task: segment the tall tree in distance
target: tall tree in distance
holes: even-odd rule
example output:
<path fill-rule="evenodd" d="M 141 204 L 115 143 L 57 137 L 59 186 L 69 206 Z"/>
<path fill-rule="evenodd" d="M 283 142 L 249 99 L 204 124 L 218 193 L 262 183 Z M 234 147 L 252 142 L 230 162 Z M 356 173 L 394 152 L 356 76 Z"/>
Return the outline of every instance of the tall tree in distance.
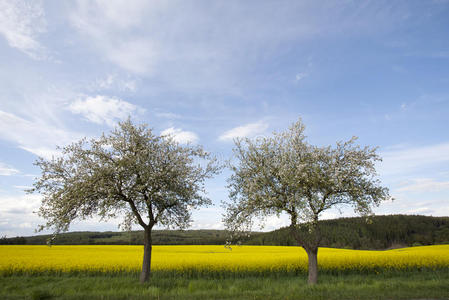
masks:
<path fill-rule="evenodd" d="M 229 164 L 233 173 L 229 179 L 230 196 L 231 202 L 227 204 L 224 221 L 228 230 L 235 234 L 250 231 L 255 218 L 262 222 L 265 217 L 285 213 L 289 215 L 291 233 L 294 238 L 305 250 L 308 256 L 308 284 L 317 284 L 318 272 L 317 256 L 321 238 L 320 226 L 318 221 L 322 212 L 328 209 L 345 205 L 353 206 L 354 210 L 361 215 L 368 215 L 372 213 L 371 208 L 378 205 L 382 201 L 390 198 L 388 189 L 381 186 L 374 164 L 382 159 L 376 153 L 376 148 L 367 147 L 361 148 L 355 144 L 355 137 L 346 142 L 337 143 L 334 147 L 319 147 L 308 144 L 305 140 L 303 123 L 299 119 L 287 131 L 273 134 L 273 136 L 254 139 L 240 139 L 235 141 L 236 146 L 234 150 L 236 164 Z"/>
<path fill-rule="evenodd" d="M 124 216 L 123 226 L 128 229 L 133 224 L 139 224 L 144 230 L 144 252 L 142 269 L 140 280 L 143 283 L 149 280 L 151 265 L 152 239 L 152 229 L 156 224 L 168 227 L 186 228 L 191 220 L 191 209 L 210 204 L 211 200 L 205 196 L 204 181 L 219 172 L 220 168 L 215 159 L 200 146 L 180 145 L 169 136 L 157 136 L 145 125 L 134 125 L 130 119 L 121 123 L 108 135 L 103 134 L 100 138 L 88 141 L 84 139 L 63 148 L 61 156 L 48 160 L 40 158 L 35 163 L 41 170 L 41 176 L 37 178 L 30 193 L 39 192 L 44 196 L 38 214 L 46 220 L 46 224 L 40 226 L 39 230 L 52 229 L 57 233 L 67 231 L 71 222 L 77 219 L 83 219 L 97 215 L 106 220 L 112 218 Z"/>

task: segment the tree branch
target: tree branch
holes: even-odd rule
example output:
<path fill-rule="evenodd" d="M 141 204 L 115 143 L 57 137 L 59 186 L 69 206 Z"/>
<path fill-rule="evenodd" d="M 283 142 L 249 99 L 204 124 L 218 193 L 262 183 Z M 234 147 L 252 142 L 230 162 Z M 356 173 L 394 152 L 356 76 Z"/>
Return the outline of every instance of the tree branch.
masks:
<path fill-rule="evenodd" d="M 135 206 L 134 202 L 126 197 L 127 196 L 122 195 L 123 200 L 129 204 L 133 212 L 137 219 L 139 224 L 145 229 L 149 226 L 144 222 L 139 213 L 136 206 Z"/>
<path fill-rule="evenodd" d="M 166 206 L 161 208 L 158 212 L 155 218 L 154 219 L 154 220 L 156 224 L 159 218 L 165 210 L 169 209 L 177 205 L 177 203 L 175 202 L 172 203 Z"/>

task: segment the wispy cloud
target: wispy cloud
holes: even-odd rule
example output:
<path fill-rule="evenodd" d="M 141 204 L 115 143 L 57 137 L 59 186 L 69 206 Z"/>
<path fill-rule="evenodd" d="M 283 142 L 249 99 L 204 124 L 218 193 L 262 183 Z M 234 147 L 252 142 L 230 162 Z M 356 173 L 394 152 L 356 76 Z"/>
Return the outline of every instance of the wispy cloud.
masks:
<path fill-rule="evenodd" d="M 145 39 L 136 38 L 123 42 L 119 43 L 113 47 L 108 49 L 107 56 L 110 60 L 126 70 L 138 74 L 145 74 L 152 73 L 154 68 L 154 63 L 157 55 L 155 47 L 151 42 Z"/>
<path fill-rule="evenodd" d="M 80 138 L 79 134 L 72 132 L 56 126 L 53 126 L 40 120 L 27 120 L 10 113 L 0 111 L 0 138 L 14 142 L 19 148 L 45 158 L 49 158 L 60 153 L 56 149 L 57 145 L 62 146 Z"/>
<path fill-rule="evenodd" d="M 135 80 L 129 79 L 124 79 L 120 78 L 117 74 L 109 74 L 103 78 L 99 79 L 93 84 L 92 89 L 97 90 L 115 90 L 129 92 L 136 92 L 137 85 Z"/>
<path fill-rule="evenodd" d="M 81 1 L 76 1 L 77 5 L 73 10 L 70 19 L 74 27 L 83 35 L 93 42 L 94 46 L 99 49 L 106 59 L 126 70 L 134 73 L 141 74 L 151 72 L 155 54 L 155 46 L 150 40 L 134 35 L 128 35 L 128 31 L 141 24 L 145 12 L 149 5 L 149 1 L 133 1 L 132 6 L 128 3 L 119 1 Z"/>
<path fill-rule="evenodd" d="M 171 136 L 176 142 L 185 144 L 186 143 L 196 143 L 199 139 L 198 135 L 195 133 L 191 131 L 185 131 L 179 128 L 170 127 L 161 132 L 161 135 L 166 136 Z"/>
<path fill-rule="evenodd" d="M 114 126 L 117 120 L 123 120 L 134 113 L 143 113 L 143 109 L 135 105 L 120 99 L 100 95 L 94 96 L 96 97 L 88 96 L 83 99 L 76 100 L 69 105 L 68 109 L 75 114 L 80 114 L 90 121 L 99 124 L 106 124 L 110 126 Z"/>
<path fill-rule="evenodd" d="M 39 42 L 37 38 L 40 34 L 46 31 L 46 23 L 44 10 L 40 1 L 16 1 L 0 0 L 0 34 L 4 36 L 10 47 L 15 48 L 35 59 L 41 59 L 45 57 L 46 50 Z"/>
<path fill-rule="evenodd" d="M 32 188 L 32 186 L 18 185 L 14 185 L 13 187 L 20 190 L 27 190 Z"/>
<path fill-rule="evenodd" d="M 297 73 L 295 77 L 295 82 L 297 83 L 307 77 L 308 77 L 308 73 L 302 72 L 301 73 Z"/>
<path fill-rule="evenodd" d="M 212 0 L 206 4 L 182 1 L 151 1 L 137 0 L 130 3 L 118 1 L 89 1 L 79 0 L 71 7 L 70 21 L 83 41 L 87 41 L 88 47 L 95 51 L 100 59 L 114 64 L 127 71 L 143 77 L 157 77 L 158 82 L 183 91 L 213 90 L 240 95 L 244 86 L 251 84 L 271 84 L 260 76 L 254 76 L 249 70 L 258 69 L 256 57 L 269 57 L 293 40 L 298 44 L 312 37 L 329 35 L 336 36 L 378 32 L 392 24 L 400 22 L 403 9 L 394 9 L 384 4 L 358 4 L 344 5 L 332 1 L 322 5 L 313 2 L 295 1 L 288 1 L 280 3 L 265 2 L 255 6 L 252 2 L 231 3 L 225 6 Z M 304 72 L 298 74 L 298 81 L 306 77 Z M 356 11 L 358 13 L 348 16 L 347 10 Z M 270 18 L 266 18 L 267 12 L 274 12 Z M 380 24 L 374 27 L 371 23 Z M 251 18 L 247 17 L 251 11 Z"/>
<path fill-rule="evenodd" d="M 411 181 L 404 184 L 399 188 L 396 190 L 399 192 L 437 192 L 443 190 L 449 190 L 449 181 L 437 181 L 433 179 L 429 178 L 421 178 L 417 179 L 414 179 Z"/>
<path fill-rule="evenodd" d="M 421 208 L 417 208 L 411 209 L 406 211 L 407 214 L 412 214 L 429 215 L 433 215 L 435 212 L 435 210 L 427 207 L 419 207 Z"/>
<path fill-rule="evenodd" d="M 14 175 L 20 173 L 20 171 L 10 166 L 0 162 L 0 175 L 3 176 L 9 176 Z"/>
<path fill-rule="evenodd" d="M 225 132 L 221 135 L 219 136 L 219 140 L 225 141 L 229 141 L 234 139 L 236 138 L 247 137 L 251 137 L 259 135 L 264 134 L 266 130 L 269 126 L 269 124 L 263 121 L 260 121 L 255 123 L 251 123 L 233 128 Z"/>
<path fill-rule="evenodd" d="M 40 195 L 21 195 L 19 196 L 9 195 L 0 196 L 0 232 L 4 235 L 11 236 L 28 234 L 27 235 L 32 234 L 33 230 L 37 228 L 38 224 L 42 222 L 33 212 L 38 209 L 42 198 Z"/>
<path fill-rule="evenodd" d="M 380 165 L 379 170 L 382 175 L 389 175 L 401 173 L 406 173 L 421 168 L 449 162 L 449 143 L 442 143 L 433 145 L 418 147 L 412 147 L 388 151 L 382 152 L 383 161 Z"/>
<path fill-rule="evenodd" d="M 1 197 L 0 200 L 2 204 L 0 207 L 0 213 L 4 218 L 6 214 L 16 214 L 31 215 L 39 206 L 40 202 L 42 198 L 41 196 L 36 194 L 37 195 L 26 195 L 14 196 L 10 195 Z"/>

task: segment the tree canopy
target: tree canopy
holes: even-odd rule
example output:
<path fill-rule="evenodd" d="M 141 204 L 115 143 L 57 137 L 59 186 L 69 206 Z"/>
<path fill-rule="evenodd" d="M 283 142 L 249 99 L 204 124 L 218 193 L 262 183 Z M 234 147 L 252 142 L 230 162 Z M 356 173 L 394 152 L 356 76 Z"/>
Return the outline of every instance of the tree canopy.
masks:
<path fill-rule="evenodd" d="M 155 224 L 167 227 L 186 228 L 191 221 L 191 209 L 210 204 L 211 200 L 205 196 L 204 181 L 218 172 L 220 168 L 215 159 L 200 146 L 181 145 L 169 136 L 157 136 L 145 125 L 134 125 L 129 119 L 121 123 L 108 135 L 103 134 L 100 138 L 88 140 L 83 139 L 61 149 L 61 155 L 50 160 L 41 158 L 34 163 L 41 169 L 42 175 L 35 181 L 34 186 L 29 192 L 39 192 L 44 196 L 38 214 L 47 221 L 40 229 L 53 229 L 56 233 L 66 231 L 75 219 L 83 219 L 98 215 L 104 220 L 119 217 L 123 218 L 122 226 L 129 229 L 132 224 L 138 224 L 145 229 L 145 240 L 147 260 L 148 273 L 143 281 L 148 280 L 151 251 L 151 230 Z"/>
<path fill-rule="evenodd" d="M 381 186 L 375 168 L 375 163 L 381 160 L 374 147 L 361 147 L 355 144 L 355 137 L 346 142 L 337 142 L 335 146 L 322 147 L 311 145 L 305 140 L 303 123 L 299 120 L 290 127 L 287 131 L 256 139 L 239 139 L 235 141 L 236 146 L 234 150 L 236 164 L 229 165 L 233 173 L 229 179 L 229 183 L 231 203 L 227 204 L 227 210 L 224 221 L 228 229 L 236 233 L 250 231 L 255 218 L 262 221 L 267 216 L 285 213 L 289 214 L 291 232 L 295 239 L 309 254 L 309 282 L 315 283 L 317 274 L 316 257 L 321 237 L 318 220 L 322 212 L 333 207 L 348 205 L 352 206 L 356 212 L 362 215 L 370 215 L 372 206 L 377 206 L 381 201 L 389 198 L 388 189 Z M 312 269 L 315 269 L 315 274 L 311 274 Z M 307 226 L 307 230 L 301 229 Z"/>

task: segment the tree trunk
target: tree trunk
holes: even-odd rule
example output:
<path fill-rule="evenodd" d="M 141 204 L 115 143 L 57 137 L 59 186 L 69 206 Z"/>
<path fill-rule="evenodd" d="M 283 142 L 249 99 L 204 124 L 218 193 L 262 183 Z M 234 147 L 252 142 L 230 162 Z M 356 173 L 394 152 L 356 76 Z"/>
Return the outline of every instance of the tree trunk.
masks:
<path fill-rule="evenodd" d="M 151 228 L 145 228 L 144 235 L 144 252 L 142 269 L 140 277 L 140 283 L 144 283 L 148 281 L 150 277 L 151 267 L 152 242 L 151 232 Z"/>
<path fill-rule="evenodd" d="M 313 285 L 317 283 L 318 275 L 318 265 L 317 261 L 318 247 L 313 247 L 315 248 L 305 248 L 306 251 L 308 256 L 308 284 Z"/>

